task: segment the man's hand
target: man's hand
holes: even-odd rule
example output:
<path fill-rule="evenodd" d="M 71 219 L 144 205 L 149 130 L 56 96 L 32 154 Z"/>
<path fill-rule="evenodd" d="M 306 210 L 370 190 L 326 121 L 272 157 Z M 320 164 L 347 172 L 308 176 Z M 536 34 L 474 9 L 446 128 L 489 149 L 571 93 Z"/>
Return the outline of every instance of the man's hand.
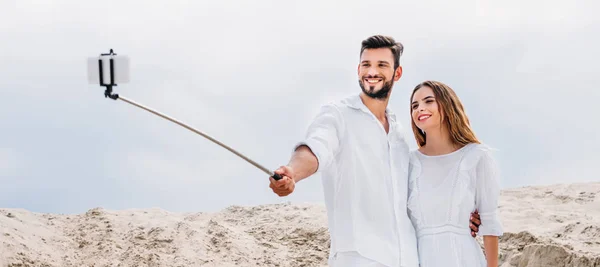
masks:
<path fill-rule="evenodd" d="M 281 197 L 286 196 L 290 194 L 294 191 L 295 187 L 295 183 L 293 171 L 291 167 L 287 166 L 281 166 L 279 169 L 275 170 L 275 173 L 280 175 L 283 178 L 277 181 L 273 177 L 269 177 L 270 181 L 270 187 L 273 191 L 275 193 Z"/>
<path fill-rule="evenodd" d="M 476 237 L 477 233 L 478 233 L 479 227 L 481 223 L 479 214 L 477 210 L 476 210 L 472 213 L 471 214 L 470 223 L 471 233 L 472 237 Z"/>

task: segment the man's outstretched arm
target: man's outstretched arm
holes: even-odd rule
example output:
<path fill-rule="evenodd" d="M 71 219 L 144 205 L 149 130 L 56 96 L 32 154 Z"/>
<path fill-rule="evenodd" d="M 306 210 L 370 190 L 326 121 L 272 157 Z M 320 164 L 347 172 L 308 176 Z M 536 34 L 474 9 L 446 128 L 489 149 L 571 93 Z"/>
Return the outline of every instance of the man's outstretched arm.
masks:
<path fill-rule="evenodd" d="M 345 131 L 345 127 L 341 112 L 333 105 L 325 105 L 321 107 L 320 111 L 308 128 L 306 137 L 301 143 L 297 144 L 288 164 L 279 168 L 274 172 L 283 177 L 277 182 L 270 176 L 270 186 L 277 195 L 281 196 L 286 196 L 294 191 L 295 183 L 300 181 L 314 174 L 321 169 L 326 169 L 334 159 L 334 156 L 340 148 L 341 135 Z"/>
<path fill-rule="evenodd" d="M 308 146 L 304 145 L 300 145 L 296 150 L 292 156 L 287 166 L 293 170 L 292 174 L 295 182 L 297 182 L 308 177 L 312 175 L 317 171 L 318 167 L 318 159 Z"/>
<path fill-rule="evenodd" d="M 286 196 L 290 194 L 294 191 L 296 183 L 314 174 L 318 168 L 318 162 L 317 158 L 307 145 L 301 145 L 294 152 L 287 166 L 282 166 L 274 172 L 280 175 L 283 178 L 277 181 L 271 178 L 270 188 L 279 196 Z"/>

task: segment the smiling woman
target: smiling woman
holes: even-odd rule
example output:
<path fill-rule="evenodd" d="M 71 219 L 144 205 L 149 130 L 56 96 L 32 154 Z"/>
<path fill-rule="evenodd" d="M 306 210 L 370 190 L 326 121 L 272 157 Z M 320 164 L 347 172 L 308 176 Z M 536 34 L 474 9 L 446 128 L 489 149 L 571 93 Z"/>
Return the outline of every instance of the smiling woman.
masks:
<path fill-rule="evenodd" d="M 411 106 L 412 128 L 419 147 L 426 146 L 426 134 L 442 135 L 441 138 L 451 142 L 458 146 L 463 146 L 470 143 L 479 143 L 472 129 L 461 102 L 455 92 L 448 86 L 442 83 L 434 81 L 425 81 L 414 88 L 411 98 Z"/>
<path fill-rule="evenodd" d="M 417 231 L 420 262 L 422 267 L 435 266 L 498 266 L 498 236 L 502 235 L 502 228 L 497 215 L 499 192 L 498 172 L 489 148 L 479 142 L 471 128 L 460 99 L 450 87 L 442 83 L 434 81 L 426 81 L 416 86 L 411 97 L 411 114 L 413 131 L 419 145 L 419 149 L 411 153 L 411 170 L 409 174 L 409 194 L 408 207 L 411 220 Z M 464 223 L 463 218 L 467 218 L 469 214 L 476 211 L 480 212 L 481 224 L 479 234 L 484 236 L 485 256 L 481 250 L 479 244 L 470 235 L 471 231 Z"/>

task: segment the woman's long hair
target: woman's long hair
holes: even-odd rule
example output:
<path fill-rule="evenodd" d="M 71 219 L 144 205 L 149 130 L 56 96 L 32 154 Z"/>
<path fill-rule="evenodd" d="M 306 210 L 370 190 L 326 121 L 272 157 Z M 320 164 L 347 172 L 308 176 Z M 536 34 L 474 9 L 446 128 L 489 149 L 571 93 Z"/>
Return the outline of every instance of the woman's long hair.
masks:
<path fill-rule="evenodd" d="M 470 143 L 480 143 L 475 134 L 471 128 L 469 120 L 465 112 L 462 104 L 453 89 L 443 83 L 435 81 L 425 81 L 415 87 L 411 95 L 409 103 L 413 101 L 412 100 L 416 91 L 425 86 L 431 88 L 434 93 L 437 102 L 441 117 L 441 123 L 448 129 L 452 142 L 461 146 L 461 147 Z M 426 133 L 422 132 L 416 125 L 412 119 L 412 107 L 411 110 L 411 123 L 413 132 L 419 146 L 420 148 L 426 144 Z"/>

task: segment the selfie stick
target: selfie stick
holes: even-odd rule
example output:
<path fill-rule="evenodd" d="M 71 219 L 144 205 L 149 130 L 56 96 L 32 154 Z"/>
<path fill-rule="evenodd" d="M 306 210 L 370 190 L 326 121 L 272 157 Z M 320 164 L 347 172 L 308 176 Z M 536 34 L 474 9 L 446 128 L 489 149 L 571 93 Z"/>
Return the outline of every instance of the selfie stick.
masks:
<path fill-rule="evenodd" d="M 247 157 L 230 147 L 210 136 L 186 124 L 157 111 L 137 103 L 124 97 L 112 92 L 113 86 L 117 86 L 115 79 L 127 82 L 128 78 L 127 67 L 128 69 L 128 59 L 125 57 L 116 57 L 117 54 L 113 53 L 113 49 L 110 49 L 110 53 L 103 53 L 97 62 L 98 72 L 98 78 L 100 86 L 106 87 L 104 94 L 105 98 L 109 98 L 115 100 L 120 100 L 145 110 L 177 124 L 195 133 L 200 135 L 235 154 L 269 175 L 276 180 L 280 180 L 282 177 Z M 93 58 L 88 59 L 88 73 L 90 81 L 96 81 L 93 70 L 95 69 L 94 57 Z M 125 68 L 123 78 L 119 75 L 115 75 L 115 66 L 119 63 L 116 68 L 118 71 L 123 67 Z M 104 79 L 108 77 L 104 76 L 109 75 L 109 82 L 105 82 Z M 108 60 L 108 66 L 106 66 L 106 60 Z"/>

